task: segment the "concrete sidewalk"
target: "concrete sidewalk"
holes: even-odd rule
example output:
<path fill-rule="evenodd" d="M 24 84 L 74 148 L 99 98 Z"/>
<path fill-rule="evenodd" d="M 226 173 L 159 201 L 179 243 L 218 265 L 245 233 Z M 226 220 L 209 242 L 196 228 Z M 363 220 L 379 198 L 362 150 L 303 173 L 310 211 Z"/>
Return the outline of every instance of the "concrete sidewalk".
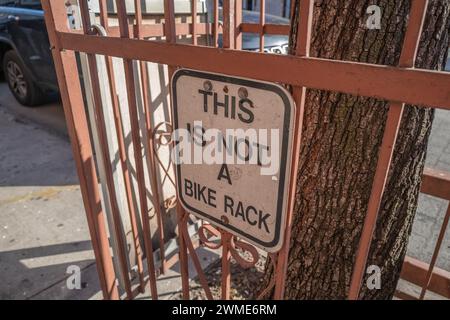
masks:
<path fill-rule="evenodd" d="M 0 110 L 0 280 L 0 299 L 38 298 L 47 290 L 65 280 L 67 267 L 75 263 L 85 270 L 94 265 L 94 261 L 80 192 L 70 145 L 67 139 L 53 133 L 49 133 L 41 127 L 12 114 L 1 105 Z M 77 298 L 89 297 L 98 288 L 97 277 L 92 277 L 92 283 L 86 282 L 84 292 L 79 292 Z M 57 298 L 66 298 L 64 295 Z"/>

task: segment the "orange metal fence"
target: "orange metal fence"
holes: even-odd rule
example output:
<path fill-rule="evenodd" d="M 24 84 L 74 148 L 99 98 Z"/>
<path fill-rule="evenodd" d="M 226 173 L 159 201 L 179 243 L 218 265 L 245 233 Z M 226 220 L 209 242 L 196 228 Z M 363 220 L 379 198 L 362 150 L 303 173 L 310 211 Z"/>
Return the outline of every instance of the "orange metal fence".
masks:
<path fill-rule="evenodd" d="M 105 299 L 116 299 L 120 296 L 115 280 L 118 276 L 113 266 L 98 186 L 98 177 L 88 129 L 88 121 L 84 106 L 82 90 L 78 81 L 78 71 L 75 52 L 87 53 L 88 59 L 96 119 L 102 151 L 96 158 L 102 160 L 106 169 L 106 183 L 110 196 L 113 219 L 120 225 L 119 216 L 107 140 L 98 79 L 96 55 L 103 55 L 106 65 L 123 174 L 133 235 L 133 247 L 138 258 L 139 286 L 135 289 L 129 277 L 124 241 L 119 230 L 113 230 L 120 243 L 118 254 L 127 298 L 132 298 L 149 283 L 153 299 L 157 299 L 156 274 L 148 212 L 141 144 L 148 145 L 150 152 L 150 176 L 152 192 L 155 192 L 156 202 L 160 202 L 155 174 L 159 164 L 155 148 L 155 128 L 151 124 L 151 103 L 145 89 L 149 84 L 146 61 L 169 65 L 169 76 L 179 67 L 189 68 L 235 76 L 282 83 L 291 86 L 296 108 L 291 167 L 291 176 L 296 176 L 301 137 L 304 101 L 306 88 L 320 89 L 376 98 L 391 101 L 368 208 L 348 294 L 349 299 L 358 299 L 363 275 L 402 114 L 405 103 L 450 110 L 450 75 L 443 72 L 415 69 L 414 64 L 428 0 L 413 0 L 399 65 L 394 67 L 362 63 L 315 58 L 308 56 L 314 0 L 301 0 L 298 26 L 265 24 L 263 4 L 258 24 L 242 23 L 241 0 L 224 0 L 222 25 L 219 24 L 218 0 L 214 1 L 213 22 L 197 22 L 196 1 L 192 1 L 192 22 L 176 23 L 173 0 L 164 0 L 164 23 L 143 24 L 140 0 L 135 1 L 135 13 L 131 17 L 127 14 L 124 1 L 116 0 L 118 26 L 109 26 L 105 0 L 100 0 L 100 26 L 90 20 L 87 0 L 80 0 L 83 30 L 68 30 L 65 3 L 59 0 L 42 0 L 50 40 L 69 132 L 77 168 L 101 285 Z M 230 277 L 229 265 L 231 255 L 244 267 L 256 263 L 258 256 L 253 246 L 236 239 L 227 232 L 204 223 L 199 231 L 202 243 L 213 248 L 222 248 L 222 298 L 229 298 Z M 139 211 L 141 215 L 144 242 L 140 244 L 127 163 L 127 156 L 123 139 L 122 123 L 116 91 L 111 57 L 121 57 L 123 62 L 138 188 Z M 177 203 L 179 247 L 184 299 L 189 297 L 187 259 L 192 258 L 208 298 L 212 297 L 187 229 L 189 214 Z M 272 255 L 276 268 L 276 283 L 272 283 L 277 300 L 283 298 L 296 179 L 290 179 L 288 216 L 283 247 L 278 253 Z M 263 54 L 266 34 L 288 34 L 291 28 L 297 30 L 296 46 L 289 55 Z M 435 261 L 435 255 L 425 276 L 409 276 L 419 267 L 407 259 L 402 276 L 410 280 L 419 281 L 425 290 L 440 287 L 435 282 L 441 275 L 432 274 Z M 259 33 L 260 53 L 241 51 L 242 32 Z M 165 256 L 161 211 L 155 205 L 160 245 L 161 273 L 170 265 Z M 136 100 L 141 99 L 145 110 L 147 139 L 140 137 Z M 422 190 L 441 197 L 440 190 L 449 190 L 446 180 L 443 188 L 433 189 L 436 181 L 426 175 Z M 198 37 L 212 32 L 213 47 L 198 45 Z M 238 249 L 249 252 L 253 259 L 250 263 L 239 256 Z M 189 35 L 192 44 L 176 43 L 179 35 Z M 139 61 L 140 77 L 136 77 L 133 60 Z M 210 242 L 208 234 L 220 237 L 220 244 Z M 147 262 L 147 274 L 145 275 L 143 263 L 144 254 Z M 218 48 L 219 33 L 222 33 L 222 48 Z M 140 98 L 135 92 L 143 87 Z M 161 37 L 150 41 L 150 37 Z"/>
<path fill-rule="evenodd" d="M 404 262 L 401 274 L 401 278 L 422 288 L 419 297 L 414 296 L 409 293 L 400 290 L 396 292 L 396 296 L 402 299 L 424 299 L 426 292 L 430 291 L 450 299 L 450 272 L 435 267 L 445 234 L 449 224 L 450 214 L 450 173 L 432 169 L 425 169 L 424 171 L 421 189 L 422 193 L 449 201 L 442 223 L 431 259 L 429 264 L 407 256 Z"/>

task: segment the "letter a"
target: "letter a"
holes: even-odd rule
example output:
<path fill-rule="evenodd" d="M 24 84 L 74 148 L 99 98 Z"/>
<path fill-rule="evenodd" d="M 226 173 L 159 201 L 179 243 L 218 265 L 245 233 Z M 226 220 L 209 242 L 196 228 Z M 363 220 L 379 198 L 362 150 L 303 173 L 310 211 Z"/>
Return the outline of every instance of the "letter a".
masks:
<path fill-rule="evenodd" d="M 81 269 L 79 266 L 75 265 L 69 265 L 66 271 L 67 274 L 72 274 L 67 278 L 66 282 L 67 288 L 70 290 L 76 289 L 80 290 L 81 288 Z"/>
<path fill-rule="evenodd" d="M 230 176 L 228 168 L 226 164 L 223 164 L 221 168 L 217 179 L 220 180 L 223 178 L 225 178 L 230 185 L 232 185 Z"/>

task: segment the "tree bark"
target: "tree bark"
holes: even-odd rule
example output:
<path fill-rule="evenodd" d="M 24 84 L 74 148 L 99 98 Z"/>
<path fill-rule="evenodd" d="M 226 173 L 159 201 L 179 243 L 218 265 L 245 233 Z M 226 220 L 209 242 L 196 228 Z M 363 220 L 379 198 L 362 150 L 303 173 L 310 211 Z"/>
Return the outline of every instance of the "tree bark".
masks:
<path fill-rule="evenodd" d="M 297 189 L 287 273 L 285 299 L 346 299 L 374 175 L 388 109 L 388 102 L 369 98 L 311 89 L 307 91 L 299 169 L 297 177 Z M 406 249 L 417 205 L 428 140 L 434 115 L 434 109 L 406 106 L 403 116 L 369 257 L 368 265 L 378 265 L 381 270 L 381 290 L 369 290 L 363 281 L 360 299 L 391 299 L 395 291 Z M 315 2 L 311 46 L 311 56 L 332 59 L 363 62 L 393 66 L 398 64 L 412 0 L 381 1 L 365 0 L 324 0 Z M 450 1 L 430 0 L 419 49 L 416 67 L 428 69 L 441 70 L 445 63 L 448 49 L 450 20 Z M 381 8 L 381 30 L 366 29 L 367 7 L 374 4 Z M 299 18 L 299 0 L 294 5 L 296 14 L 291 24 L 294 30 Z M 268 284 L 273 272 L 268 263 L 263 287 Z M 291 31 L 290 48 L 295 48 L 296 30 Z"/>

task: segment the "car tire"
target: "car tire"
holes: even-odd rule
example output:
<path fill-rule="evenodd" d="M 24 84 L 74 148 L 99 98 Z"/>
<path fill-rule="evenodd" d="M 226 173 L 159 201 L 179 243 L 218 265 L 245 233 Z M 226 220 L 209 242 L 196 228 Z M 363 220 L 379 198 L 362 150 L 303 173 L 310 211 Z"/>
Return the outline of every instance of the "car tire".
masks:
<path fill-rule="evenodd" d="M 34 82 L 28 69 L 25 67 L 20 58 L 14 50 L 10 50 L 4 54 L 3 61 L 3 70 L 5 79 L 12 93 L 18 102 L 23 105 L 29 107 L 36 106 L 44 102 L 44 95 L 38 86 Z"/>

